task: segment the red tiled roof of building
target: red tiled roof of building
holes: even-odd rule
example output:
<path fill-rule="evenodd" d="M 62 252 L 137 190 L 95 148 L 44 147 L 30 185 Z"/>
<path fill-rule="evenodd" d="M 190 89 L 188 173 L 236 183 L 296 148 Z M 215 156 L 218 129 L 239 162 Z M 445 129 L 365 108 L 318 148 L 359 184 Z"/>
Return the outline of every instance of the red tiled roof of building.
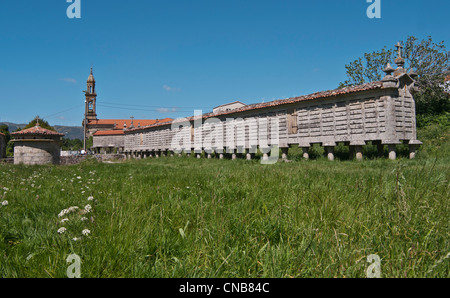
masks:
<path fill-rule="evenodd" d="M 37 125 L 36 126 L 26 129 L 16 132 L 11 133 L 11 135 L 37 135 L 56 136 L 63 136 L 65 135 L 54 131 L 43 128 Z"/>
<path fill-rule="evenodd" d="M 92 135 L 97 136 L 102 136 L 119 135 L 124 135 L 124 131 L 122 130 L 114 129 L 116 130 L 99 131 L 96 132 Z"/>
<path fill-rule="evenodd" d="M 221 115 L 233 114 L 252 110 L 272 107 L 287 104 L 297 103 L 297 102 L 321 99 L 341 95 L 370 90 L 377 89 L 382 87 L 382 81 L 376 81 L 360 85 L 347 87 L 343 88 L 320 92 L 302 96 L 278 100 L 273 101 L 264 103 L 252 104 L 239 108 L 228 111 L 224 111 L 216 114 L 212 113 L 203 114 L 202 117 L 203 119 L 220 116 Z M 127 130 L 127 132 L 131 132 L 147 128 L 156 127 L 166 125 L 170 125 L 173 120 L 169 120 L 171 121 L 161 122 L 144 127 L 131 129 Z M 197 117 L 188 117 L 183 120 L 193 120 Z"/>
<path fill-rule="evenodd" d="M 117 128 L 122 129 L 125 123 L 127 128 L 131 126 L 132 119 L 99 119 L 97 120 L 89 120 L 88 123 L 90 125 L 113 125 L 115 124 Z M 135 119 L 133 120 L 133 124 L 136 128 L 139 124 L 141 127 L 144 126 L 152 125 L 157 123 L 169 121 L 174 119 L 168 118 L 164 119 Z"/>
<path fill-rule="evenodd" d="M 449 75 L 445 77 L 444 81 L 446 82 L 450 81 L 450 75 Z"/>

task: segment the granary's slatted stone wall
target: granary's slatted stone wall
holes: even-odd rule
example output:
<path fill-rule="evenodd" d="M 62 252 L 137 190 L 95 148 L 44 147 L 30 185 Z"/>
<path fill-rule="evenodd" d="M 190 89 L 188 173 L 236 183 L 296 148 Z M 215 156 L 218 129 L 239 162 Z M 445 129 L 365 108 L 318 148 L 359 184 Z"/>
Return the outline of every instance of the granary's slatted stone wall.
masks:
<path fill-rule="evenodd" d="M 287 154 L 287 148 L 292 145 L 297 145 L 304 149 L 304 156 L 308 158 L 307 149 L 313 144 L 320 144 L 325 147 L 329 158 L 333 160 L 333 148 L 338 143 L 349 145 L 358 159 L 362 159 L 362 146 L 370 141 L 376 143 L 381 150 L 383 145 L 388 145 L 391 159 L 396 158 L 395 145 L 403 142 L 410 145 L 411 157 L 414 157 L 416 146 L 421 144 L 416 138 L 415 109 L 413 94 L 415 90 L 415 73 L 408 74 L 402 69 L 397 69 L 397 76 L 392 75 L 393 69 L 388 65 L 385 70 L 386 75 L 383 80 L 362 85 L 311 94 L 305 96 L 246 106 L 234 110 L 200 115 L 185 119 L 162 123 L 125 131 L 125 153 L 129 156 L 144 156 L 158 155 L 162 152 L 173 151 L 178 153 L 183 150 L 190 155 L 192 149 L 198 155 L 204 151 L 209 158 L 212 151 L 223 157 L 223 152 L 232 154 L 241 153 L 254 154 L 257 148 L 265 152 L 273 146 L 281 147 L 284 159 Z"/>

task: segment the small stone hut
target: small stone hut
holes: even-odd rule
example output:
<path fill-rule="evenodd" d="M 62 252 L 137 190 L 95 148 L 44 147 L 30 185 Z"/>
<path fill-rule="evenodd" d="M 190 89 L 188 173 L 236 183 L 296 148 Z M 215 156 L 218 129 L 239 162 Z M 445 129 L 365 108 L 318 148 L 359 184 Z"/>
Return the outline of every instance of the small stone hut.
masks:
<path fill-rule="evenodd" d="M 2 133 L 0 131 L 0 159 L 6 157 L 6 136 Z"/>
<path fill-rule="evenodd" d="M 36 165 L 49 164 L 60 164 L 60 154 L 61 140 L 64 134 L 42 128 L 37 123 L 34 127 L 17 132 L 11 133 L 12 139 L 14 143 L 14 164 Z"/>

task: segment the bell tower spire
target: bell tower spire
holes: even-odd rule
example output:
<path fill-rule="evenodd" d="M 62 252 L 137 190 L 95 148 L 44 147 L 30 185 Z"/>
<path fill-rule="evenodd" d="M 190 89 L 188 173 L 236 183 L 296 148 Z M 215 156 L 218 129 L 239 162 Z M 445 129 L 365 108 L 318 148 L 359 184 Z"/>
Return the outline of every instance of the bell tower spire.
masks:
<path fill-rule="evenodd" d="M 88 120 L 97 120 L 96 107 L 96 97 L 97 95 L 95 89 L 95 80 L 93 74 L 93 69 L 91 66 L 90 74 L 87 81 L 87 89 L 88 90 L 84 91 L 86 99 L 85 102 L 85 118 Z"/>

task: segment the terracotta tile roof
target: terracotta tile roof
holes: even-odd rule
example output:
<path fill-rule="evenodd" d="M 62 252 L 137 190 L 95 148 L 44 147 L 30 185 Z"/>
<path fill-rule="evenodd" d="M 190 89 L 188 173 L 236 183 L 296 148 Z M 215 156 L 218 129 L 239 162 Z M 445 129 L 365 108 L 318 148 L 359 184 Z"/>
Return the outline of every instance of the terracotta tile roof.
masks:
<path fill-rule="evenodd" d="M 266 108 L 273 107 L 281 105 L 290 104 L 305 101 L 315 100 L 333 97 L 335 96 L 376 89 L 382 88 L 382 81 L 376 81 L 364 84 L 326 91 L 321 92 L 317 92 L 312 94 L 296 97 L 285 99 L 277 100 L 265 103 L 251 104 L 240 108 L 234 109 L 230 111 L 224 111 L 216 114 L 212 113 L 207 113 L 202 115 L 203 119 L 242 112 L 253 110 Z M 172 120 L 164 122 L 161 122 L 143 127 L 139 128 L 130 129 L 125 132 L 131 132 L 148 128 L 161 126 L 165 125 L 169 125 L 174 121 Z M 194 120 L 194 116 L 185 118 L 188 120 Z"/>
<path fill-rule="evenodd" d="M 0 132 L 1 137 L 2 136 L 4 136 L 6 135 Z"/>
<path fill-rule="evenodd" d="M 97 120 L 89 120 L 88 123 L 90 125 L 112 125 L 116 124 L 116 128 L 122 129 L 125 123 L 127 127 L 131 127 L 131 119 L 99 119 Z M 174 119 L 168 118 L 164 119 L 135 119 L 133 120 L 133 124 L 136 128 L 139 124 L 141 127 L 144 126 L 152 125 L 163 121 L 167 121 L 172 120 Z"/>
<path fill-rule="evenodd" d="M 124 135 L 124 131 L 122 130 L 117 129 L 113 130 L 103 131 L 98 131 L 93 134 L 95 136 L 102 136 L 119 135 Z"/>
<path fill-rule="evenodd" d="M 35 126 L 33 127 L 16 132 L 11 133 L 11 135 L 15 136 L 16 135 L 35 135 L 54 136 L 63 136 L 65 135 L 54 131 L 43 128 L 39 126 Z"/>

